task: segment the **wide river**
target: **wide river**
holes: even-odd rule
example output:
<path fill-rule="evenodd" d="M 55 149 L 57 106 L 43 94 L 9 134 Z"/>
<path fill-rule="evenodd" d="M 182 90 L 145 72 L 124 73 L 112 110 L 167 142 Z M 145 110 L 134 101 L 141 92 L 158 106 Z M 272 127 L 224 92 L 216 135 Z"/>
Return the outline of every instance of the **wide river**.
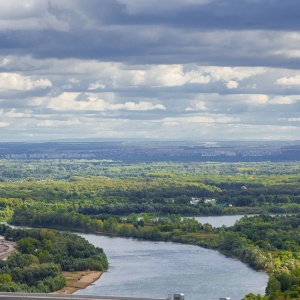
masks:
<path fill-rule="evenodd" d="M 91 234 L 79 234 L 96 246 L 102 247 L 107 255 L 110 265 L 108 271 L 104 273 L 100 279 L 84 290 L 80 290 L 75 294 L 96 295 L 150 297 L 164 298 L 169 294 L 178 292 L 185 293 L 185 300 L 215 300 L 221 297 L 229 297 L 233 300 L 242 299 L 244 295 L 251 292 L 257 294 L 264 294 L 268 278 L 267 274 L 254 271 L 239 261 L 222 255 L 215 251 L 209 250 L 196 246 L 179 244 L 168 242 L 154 242 L 114 237 L 98 236 Z M 209 223 L 218 228 L 223 225 L 230 226 L 242 216 L 224 216 L 220 217 L 212 217 L 196 218 L 201 224 Z"/>

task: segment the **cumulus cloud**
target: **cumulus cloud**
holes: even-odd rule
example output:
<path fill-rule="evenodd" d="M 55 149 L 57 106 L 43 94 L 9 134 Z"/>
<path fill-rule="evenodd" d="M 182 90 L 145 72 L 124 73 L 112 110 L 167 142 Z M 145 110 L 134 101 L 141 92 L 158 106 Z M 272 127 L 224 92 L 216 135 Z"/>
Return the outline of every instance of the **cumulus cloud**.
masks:
<path fill-rule="evenodd" d="M 239 84 L 237 83 L 239 82 L 231 80 L 227 82 L 226 85 L 228 89 L 237 89 Z"/>
<path fill-rule="evenodd" d="M 102 99 L 92 96 L 87 95 L 85 101 L 77 101 L 80 94 L 76 93 L 67 93 L 65 92 L 57 97 L 50 99 L 47 104 L 47 107 L 56 110 L 65 110 L 94 111 L 116 111 L 120 110 L 137 111 L 160 110 L 164 110 L 167 108 L 161 104 L 154 104 L 150 102 L 140 101 L 142 102 L 111 103 Z"/>
<path fill-rule="evenodd" d="M 271 104 L 278 105 L 288 105 L 293 104 L 300 100 L 300 96 L 274 96 L 276 97 L 271 98 L 269 103 Z"/>
<path fill-rule="evenodd" d="M 164 126 L 178 126 L 181 124 L 179 122 L 175 121 L 166 121 L 161 124 Z"/>
<path fill-rule="evenodd" d="M 234 123 L 238 121 L 240 119 L 231 117 L 223 116 L 214 117 L 212 116 L 193 116 L 195 117 L 186 118 L 186 121 L 192 123 Z"/>
<path fill-rule="evenodd" d="M 207 124 L 215 123 L 219 123 L 223 124 L 228 123 L 234 123 L 239 122 L 239 118 L 235 118 L 223 115 L 215 115 L 211 114 L 213 115 L 205 115 L 189 116 L 174 118 L 167 118 L 163 119 L 163 124 L 172 125 L 176 125 L 190 123 L 209 123 Z"/>
<path fill-rule="evenodd" d="M 1 1 L 1 6 L 0 17 L 1 19 L 12 20 L 17 20 L 25 18 L 35 17 L 39 17 L 41 13 L 46 12 L 48 7 L 47 2 L 43 0 L 25 0 L 21 1 L 15 0 L 12 0 L 8 1 Z"/>
<path fill-rule="evenodd" d="M 238 81 L 266 72 L 267 68 L 250 68 L 238 67 L 234 68 L 228 67 L 206 67 L 192 64 L 185 66 L 181 64 L 172 65 L 162 65 L 142 66 L 131 66 L 131 69 L 120 69 L 113 77 L 114 86 L 142 86 L 165 87 L 181 86 L 188 84 L 208 84 L 212 82 L 224 82 L 229 89 L 234 89 L 238 87 Z M 116 65 L 116 68 L 121 67 Z"/>
<path fill-rule="evenodd" d="M 48 4 L 54 5 L 56 1 L 36 0 L 26 0 L 22 1 L 14 0 L 8 1 L 1 1 L 0 22 L 0 30 L 22 30 L 22 31 L 30 29 L 36 30 L 47 29 L 52 29 L 60 31 L 65 31 L 69 29 L 68 21 L 60 18 L 52 13 L 49 8 L 51 6 Z"/>
<path fill-rule="evenodd" d="M 11 0 L 1 3 L 0 20 L 0 107 L 1 127 L 7 127 L 12 134 L 7 135 L 3 129 L 0 136 L 9 140 L 14 134 L 18 137 L 52 138 L 78 135 L 98 137 L 101 133 L 110 136 L 128 136 L 173 138 L 182 137 L 259 138 L 298 138 L 299 130 L 300 61 L 299 56 L 300 27 L 297 13 L 300 8 L 299 2 L 273 0 L 268 2 L 260 1 L 173 0 L 159 1 L 111 0 L 105 1 L 85 0 Z"/>
<path fill-rule="evenodd" d="M 269 100 L 269 96 L 268 95 L 260 94 L 251 94 L 249 95 L 243 95 L 245 102 L 246 102 L 251 105 L 265 105 L 267 104 Z"/>
<path fill-rule="evenodd" d="M 35 80 L 29 77 L 25 77 L 19 74 L 13 73 L 0 73 L 0 90 L 17 90 L 22 91 L 22 90 L 26 91 L 31 90 L 38 88 L 44 88 L 51 87 L 52 85 L 51 81 L 47 79 L 37 79 Z"/>
<path fill-rule="evenodd" d="M 33 114 L 28 111 L 26 112 L 16 111 L 18 110 L 14 108 L 4 114 L 5 117 L 12 118 L 18 118 L 31 117 L 32 115 Z"/>
<path fill-rule="evenodd" d="M 276 82 L 277 84 L 284 85 L 300 85 L 300 75 L 296 75 L 298 76 L 289 77 L 285 77 L 279 78 Z"/>
<path fill-rule="evenodd" d="M 62 127 L 69 126 L 80 125 L 83 123 L 76 119 L 74 120 L 42 120 L 37 122 L 37 126 L 40 127 Z"/>
<path fill-rule="evenodd" d="M 104 89 L 106 86 L 102 83 L 100 82 L 102 81 L 98 81 L 94 83 L 91 83 L 88 88 L 88 90 L 93 90 Z"/>
<path fill-rule="evenodd" d="M 0 127 L 8 127 L 9 125 L 9 123 L 5 122 L 1 122 L 0 120 Z"/>

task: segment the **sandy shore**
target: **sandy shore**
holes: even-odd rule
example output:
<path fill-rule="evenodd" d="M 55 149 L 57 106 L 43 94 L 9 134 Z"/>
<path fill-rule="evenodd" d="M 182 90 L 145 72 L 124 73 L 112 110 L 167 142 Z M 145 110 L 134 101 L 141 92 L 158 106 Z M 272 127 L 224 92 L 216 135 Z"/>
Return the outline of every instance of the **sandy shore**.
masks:
<path fill-rule="evenodd" d="M 71 294 L 80 289 L 83 289 L 90 285 L 94 282 L 99 279 L 102 274 L 102 272 L 96 271 L 82 271 L 78 272 L 62 272 L 63 276 L 65 277 L 67 281 L 66 286 L 62 289 L 55 292 L 52 294 Z"/>

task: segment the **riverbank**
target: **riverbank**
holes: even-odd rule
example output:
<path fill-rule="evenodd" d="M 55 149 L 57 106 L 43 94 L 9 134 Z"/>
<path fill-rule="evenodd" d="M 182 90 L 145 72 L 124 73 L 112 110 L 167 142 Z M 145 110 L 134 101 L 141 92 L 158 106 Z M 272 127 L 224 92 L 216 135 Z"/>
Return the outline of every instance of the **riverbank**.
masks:
<path fill-rule="evenodd" d="M 94 283 L 94 282 L 100 278 L 103 272 L 97 271 L 80 271 L 76 272 L 62 272 L 62 274 L 66 279 L 66 286 L 60 290 L 53 292 L 53 294 L 72 294 L 78 290 L 83 289 Z"/>

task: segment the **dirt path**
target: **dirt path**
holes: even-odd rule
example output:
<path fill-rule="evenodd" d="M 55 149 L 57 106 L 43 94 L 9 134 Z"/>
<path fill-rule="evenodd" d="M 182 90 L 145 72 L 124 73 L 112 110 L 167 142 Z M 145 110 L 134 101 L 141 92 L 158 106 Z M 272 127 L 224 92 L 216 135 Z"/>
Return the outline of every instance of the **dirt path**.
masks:
<path fill-rule="evenodd" d="M 2 241 L 0 244 L 0 260 L 4 260 L 12 253 L 17 251 L 16 247 L 16 243 L 8 241 Z"/>

